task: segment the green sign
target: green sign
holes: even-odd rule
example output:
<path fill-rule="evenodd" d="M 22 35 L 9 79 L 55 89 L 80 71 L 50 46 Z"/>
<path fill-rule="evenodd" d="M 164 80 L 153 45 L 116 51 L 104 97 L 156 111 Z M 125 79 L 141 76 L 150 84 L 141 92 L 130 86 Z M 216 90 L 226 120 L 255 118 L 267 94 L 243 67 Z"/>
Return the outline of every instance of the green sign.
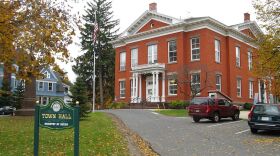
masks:
<path fill-rule="evenodd" d="M 50 103 L 45 106 L 40 105 L 36 105 L 35 109 L 34 122 L 34 156 L 38 156 L 39 152 L 39 127 L 57 130 L 62 130 L 68 128 L 74 128 L 74 156 L 78 156 L 79 154 L 79 115 L 80 107 L 78 106 L 72 107 L 65 104 L 62 99 L 56 98 L 58 99 L 53 99 Z"/>
<path fill-rule="evenodd" d="M 51 129 L 57 129 L 72 128 L 74 124 L 74 108 L 67 105 L 60 99 L 53 99 L 49 104 L 45 106 L 41 106 L 39 112 L 39 123 L 40 127 L 43 127 Z"/>

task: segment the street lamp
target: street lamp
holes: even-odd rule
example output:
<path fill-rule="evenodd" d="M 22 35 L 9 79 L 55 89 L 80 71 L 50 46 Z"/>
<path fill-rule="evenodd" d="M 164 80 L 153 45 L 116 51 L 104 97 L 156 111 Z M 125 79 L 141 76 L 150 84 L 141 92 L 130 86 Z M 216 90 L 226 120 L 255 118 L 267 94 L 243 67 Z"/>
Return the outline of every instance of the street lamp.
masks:
<path fill-rule="evenodd" d="M 39 104 L 39 100 L 37 100 L 36 102 L 37 106 Z"/>

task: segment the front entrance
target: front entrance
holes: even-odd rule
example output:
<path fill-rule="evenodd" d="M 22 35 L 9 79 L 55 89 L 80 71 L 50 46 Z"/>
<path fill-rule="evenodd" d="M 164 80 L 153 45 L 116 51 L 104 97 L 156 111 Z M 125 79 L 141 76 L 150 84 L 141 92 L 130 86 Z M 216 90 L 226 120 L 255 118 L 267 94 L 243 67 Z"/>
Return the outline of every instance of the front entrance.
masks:
<path fill-rule="evenodd" d="M 146 100 L 150 102 L 151 102 L 151 101 L 153 94 L 153 84 L 152 77 L 147 77 L 146 80 Z"/>

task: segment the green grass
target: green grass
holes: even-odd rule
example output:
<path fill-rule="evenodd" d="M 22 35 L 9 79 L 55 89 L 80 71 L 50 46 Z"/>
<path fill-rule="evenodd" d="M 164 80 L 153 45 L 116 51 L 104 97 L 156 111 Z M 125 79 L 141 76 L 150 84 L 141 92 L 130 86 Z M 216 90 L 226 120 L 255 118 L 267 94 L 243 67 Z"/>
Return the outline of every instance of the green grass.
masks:
<path fill-rule="evenodd" d="M 183 117 L 187 116 L 188 113 L 187 113 L 186 109 L 170 109 L 166 110 L 157 110 L 156 112 L 163 115 L 177 117 Z"/>
<path fill-rule="evenodd" d="M 129 155 L 127 146 L 127 142 L 123 138 L 123 137 L 111 120 L 105 113 L 98 112 L 92 113 L 89 117 L 85 119 L 80 122 L 80 155 L 84 156 L 101 155 L 117 155 L 124 156 Z M 24 156 L 28 156 L 33 155 L 33 117 L 0 117 L 0 155 L 11 156 L 15 156 L 19 155 Z M 73 155 L 73 129 L 59 130 L 51 130 L 44 128 L 40 128 L 39 155 Z"/>

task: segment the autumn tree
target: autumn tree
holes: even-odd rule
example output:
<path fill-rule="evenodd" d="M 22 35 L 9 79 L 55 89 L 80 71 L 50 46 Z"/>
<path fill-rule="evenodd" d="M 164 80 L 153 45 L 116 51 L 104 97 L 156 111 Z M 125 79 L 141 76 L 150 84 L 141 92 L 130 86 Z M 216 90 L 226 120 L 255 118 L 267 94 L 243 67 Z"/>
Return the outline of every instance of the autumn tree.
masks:
<path fill-rule="evenodd" d="M 280 95 L 280 0 L 255 0 L 253 4 L 256 10 L 257 18 L 261 23 L 262 28 L 264 29 L 265 33 L 257 37 L 256 42 L 258 46 L 256 53 L 256 60 L 254 66 L 255 72 L 257 76 L 261 78 L 266 80 L 267 86 L 270 86 L 270 82 L 274 83 L 273 84 L 271 90 L 275 95 Z"/>
<path fill-rule="evenodd" d="M 76 64 L 73 68 L 74 72 L 79 75 L 83 77 L 87 81 L 88 87 L 88 91 L 92 92 L 92 84 L 93 66 L 95 60 L 96 62 L 96 96 L 100 99 L 96 102 L 99 103 L 103 106 L 104 100 L 112 99 L 114 95 L 114 59 L 115 55 L 113 47 L 110 41 L 116 39 L 118 29 L 116 28 L 120 21 L 113 19 L 113 13 L 111 10 L 112 6 L 112 2 L 107 0 L 93 0 L 88 3 L 88 8 L 86 11 L 86 15 L 82 16 L 85 23 L 81 30 L 81 36 L 82 42 L 81 41 L 82 49 L 85 53 L 76 59 Z M 96 41 L 94 44 L 92 34 L 94 29 L 95 29 L 94 25 L 95 21 L 98 25 L 98 31 Z M 94 51 L 96 54 L 96 60 L 94 57 Z"/>
<path fill-rule="evenodd" d="M 74 35 L 74 27 L 77 20 L 71 13 L 71 7 L 62 1 L 40 0 L 15 0 L 13 1 L 0 1 L 0 62 L 4 64 L 4 71 L 5 69 L 4 79 L 9 79 L 9 73 L 15 73 L 17 78 L 26 80 L 26 93 L 31 93 L 30 91 L 35 90 L 35 83 L 36 77 L 40 76 L 40 69 L 44 67 L 54 65 L 56 60 L 67 61 L 69 56 L 67 46 L 72 43 L 72 35 Z M 15 64 L 19 67 L 18 71 L 14 68 L 13 64 Z M 35 92 L 33 91 L 29 96 L 35 97 Z"/>

